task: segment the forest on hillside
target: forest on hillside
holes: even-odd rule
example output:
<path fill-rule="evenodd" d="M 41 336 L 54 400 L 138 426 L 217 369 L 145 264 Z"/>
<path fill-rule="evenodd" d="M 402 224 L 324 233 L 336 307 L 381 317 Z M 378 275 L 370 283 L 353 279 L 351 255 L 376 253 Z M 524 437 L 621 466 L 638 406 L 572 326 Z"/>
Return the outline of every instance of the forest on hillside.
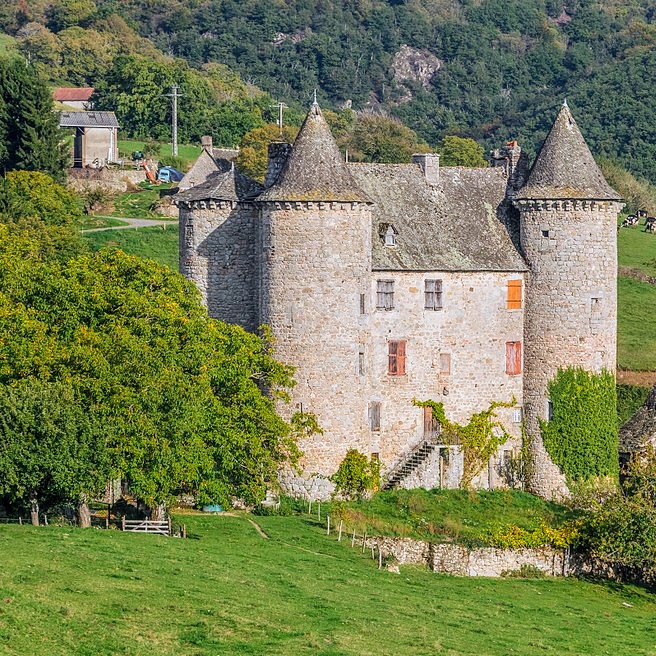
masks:
<path fill-rule="evenodd" d="M 114 63 L 102 62 L 112 53 L 111 36 L 120 27 L 130 37 L 137 67 L 145 76 L 155 63 L 178 68 L 177 77 L 192 76 L 196 71 L 226 92 L 231 102 L 241 101 L 249 111 L 260 97 L 259 115 L 267 114 L 271 99 L 284 101 L 298 111 L 307 105 L 316 86 L 322 104 L 336 109 L 346 104 L 354 109 L 388 113 L 400 119 L 431 146 L 447 135 L 471 136 L 489 148 L 516 137 L 531 154 L 541 142 L 562 100 L 566 97 L 596 155 L 617 159 L 634 172 L 656 182 L 656 105 L 651 99 L 656 70 L 656 2 L 652 0 L 399 0 L 223 0 L 29 0 L 11 0 L 0 9 L 0 30 L 40 43 L 39 57 L 49 42 L 52 61 L 71 59 L 71 44 L 87 58 L 67 67 L 50 68 L 52 75 L 76 84 L 122 84 Z M 206 102 L 210 97 L 193 91 L 192 96 Z M 104 38 L 89 38 L 90 29 Z M 34 25 L 42 26 L 38 39 Z M 125 50 L 125 37 L 117 50 Z"/>

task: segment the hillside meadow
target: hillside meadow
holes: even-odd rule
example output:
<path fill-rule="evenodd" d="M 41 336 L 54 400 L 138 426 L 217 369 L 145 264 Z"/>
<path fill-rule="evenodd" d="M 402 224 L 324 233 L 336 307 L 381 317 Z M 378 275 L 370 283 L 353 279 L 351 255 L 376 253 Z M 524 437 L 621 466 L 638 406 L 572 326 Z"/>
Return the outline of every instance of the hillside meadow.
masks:
<path fill-rule="evenodd" d="M 0 526 L 0 551 L 4 557 L 0 575 L 0 652 L 13 655 L 52 656 L 121 654 L 125 656 L 239 654 L 350 656 L 389 656 L 447 655 L 506 656 L 512 654 L 646 656 L 656 654 L 656 597 L 638 588 L 565 579 L 471 579 L 440 576 L 418 568 L 402 568 L 400 575 L 380 570 L 367 557 L 330 537 L 309 517 L 255 517 L 270 539 L 263 538 L 245 516 L 178 516 L 188 525 L 188 540 L 101 530 L 54 527 Z"/>

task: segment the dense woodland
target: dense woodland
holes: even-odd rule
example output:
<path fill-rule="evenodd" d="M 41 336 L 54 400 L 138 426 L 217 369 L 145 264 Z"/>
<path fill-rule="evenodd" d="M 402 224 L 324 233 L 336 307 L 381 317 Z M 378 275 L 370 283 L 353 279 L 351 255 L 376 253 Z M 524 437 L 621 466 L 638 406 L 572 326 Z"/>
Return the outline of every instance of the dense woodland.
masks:
<path fill-rule="evenodd" d="M 656 107 L 650 96 L 656 67 L 656 3 L 652 0 L 601 0 L 373 0 L 274 0 L 191 0 L 164 2 L 149 0 L 11 0 L 0 8 L 0 29 L 19 38 L 19 49 L 47 71 L 52 81 L 100 86 L 100 98 L 117 105 L 126 129 L 134 135 L 147 128 L 156 136 L 165 137 L 167 104 L 160 96 L 163 86 L 175 79 L 187 89 L 186 105 L 182 110 L 182 137 L 197 139 L 200 128 L 213 127 L 220 142 L 238 143 L 243 133 L 272 119 L 271 99 L 284 101 L 297 110 L 288 112 L 292 125 L 317 86 L 321 103 L 336 109 L 349 100 L 354 109 L 386 112 L 398 117 L 432 147 L 447 134 L 471 136 L 488 148 L 515 137 L 533 153 L 540 143 L 559 103 L 566 95 L 596 155 L 618 159 L 635 173 L 656 181 Z M 404 43 L 420 51 L 437 70 L 422 81 L 394 78 L 394 57 Z M 185 112 L 195 115 L 193 125 L 184 119 Z"/>

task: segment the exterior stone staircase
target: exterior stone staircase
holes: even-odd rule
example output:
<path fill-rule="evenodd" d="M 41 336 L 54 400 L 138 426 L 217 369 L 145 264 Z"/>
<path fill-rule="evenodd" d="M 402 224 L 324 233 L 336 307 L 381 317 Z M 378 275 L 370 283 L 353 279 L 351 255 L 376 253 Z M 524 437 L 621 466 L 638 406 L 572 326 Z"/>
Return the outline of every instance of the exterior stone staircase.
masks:
<path fill-rule="evenodd" d="M 411 474 L 421 465 L 440 443 L 440 438 L 438 430 L 429 433 L 393 468 L 387 473 L 382 482 L 382 489 L 392 489 L 398 486 L 405 478 Z"/>

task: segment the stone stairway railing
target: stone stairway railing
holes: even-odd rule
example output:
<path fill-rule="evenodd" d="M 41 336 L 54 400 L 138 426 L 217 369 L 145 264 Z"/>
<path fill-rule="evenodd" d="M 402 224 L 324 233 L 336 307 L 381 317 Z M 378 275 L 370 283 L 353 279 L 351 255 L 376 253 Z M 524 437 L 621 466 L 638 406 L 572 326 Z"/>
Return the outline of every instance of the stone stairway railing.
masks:
<path fill-rule="evenodd" d="M 427 434 L 410 452 L 385 475 L 382 482 L 382 489 L 391 489 L 397 487 L 404 479 L 415 471 L 426 459 L 434 450 L 440 442 L 439 437 L 439 432 L 435 431 Z"/>

